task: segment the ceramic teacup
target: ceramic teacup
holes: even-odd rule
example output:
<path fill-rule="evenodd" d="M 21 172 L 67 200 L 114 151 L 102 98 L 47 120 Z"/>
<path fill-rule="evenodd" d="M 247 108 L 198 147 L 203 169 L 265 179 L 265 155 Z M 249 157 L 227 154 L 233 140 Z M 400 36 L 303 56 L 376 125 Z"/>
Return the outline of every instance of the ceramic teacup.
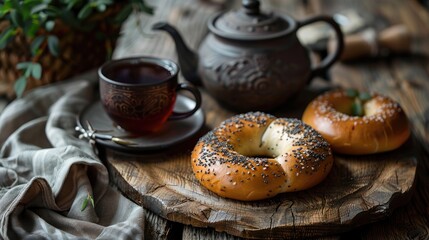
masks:
<path fill-rule="evenodd" d="M 112 60 L 107 62 L 99 68 L 98 72 L 100 87 L 100 96 L 103 107 L 110 118 L 120 127 L 130 132 L 140 134 L 159 131 L 167 120 L 177 120 L 189 117 L 195 113 L 201 106 L 201 97 L 200 93 L 196 87 L 183 83 L 178 82 L 179 67 L 175 62 L 165 59 L 153 57 L 140 56 L 136 57 Z M 194 96 L 196 104 L 194 108 L 185 112 L 177 112 L 173 111 L 177 96 L 177 92 L 183 90 L 189 91 Z"/>

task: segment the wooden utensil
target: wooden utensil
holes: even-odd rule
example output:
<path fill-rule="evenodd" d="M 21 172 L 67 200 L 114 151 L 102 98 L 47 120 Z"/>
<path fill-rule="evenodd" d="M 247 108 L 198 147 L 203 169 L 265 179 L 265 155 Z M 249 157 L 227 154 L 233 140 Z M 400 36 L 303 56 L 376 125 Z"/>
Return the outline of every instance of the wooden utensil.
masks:
<path fill-rule="evenodd" d="M 344 38 L 345 46 L 342 55 L 340 56 L 340 60 L 345 61 L 352 60 L 360 58 L 369 57 L 382 56 L 390 54 L 406 53 L 410 52 L 412 39 L 411 34 L 407 28 L 403 25 L 394 25 L 378 33 L 377 33 L 375 29 L 369 29 L 359 33 L 347 36 Z M 330 52 L 334 50 L 336 44 L 334 40 L 330 40 L 328 47 L 328 51 Z"/>

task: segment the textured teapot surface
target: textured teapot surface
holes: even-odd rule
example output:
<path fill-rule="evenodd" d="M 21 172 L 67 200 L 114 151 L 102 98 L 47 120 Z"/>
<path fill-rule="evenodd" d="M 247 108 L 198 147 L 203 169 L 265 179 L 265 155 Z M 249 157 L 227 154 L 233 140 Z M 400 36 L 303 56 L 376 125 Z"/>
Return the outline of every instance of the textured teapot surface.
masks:
<path fill-rule="evenodd" d="M 235 46 L 218 40 L 213 36 L 208 36 L 201 46 L 199 53 L 200 59 L 199 68 L 199 72 L 202 77 L 203 84 L 209 93 L 225 105 L 239 111 L 244 111 L 257 110 L 266 111 L 274 109 L 282 104 L 295 93 L 304 87 L 310 76 L 310 62 L 307 51 L 301 45 L 295 37 L 283 38 L 269 41 L 269 45 L 248 43 Z"/>
<path fill-rule="evenodd" d="M 180 65 L 183 74 L 187 80 L 195 84 L 202 84 L 213 97 L 224 105 L 238 111 L 268 111 L 276 109 L 302 90 L 312 77 L 324 73 L 339 57 L 343 48 L 343 36 L 339 26 L 331 16 L 317 16 L 298 22 L 288 16 L 278 16 L 271 13 L 267 14 L 260 11 L 258 0 L 243 0 L 243 5 L 239 10 L 222 13 L 214 17 L 208 22 L 209 34 L 202 42 L 197 55 L 187 47 L 182 38 L 175 28 L 166 23 L 156 23 L 152 29 L 167 31 L 175 41 Z M 316 22 L 325 22 L 333 28 L 337 42 L 337 48 L 317 64 L 312 66 L 308 51 L 299 41 L 296 34 L 299 28 Z"/>
<path fill-rule="evenodd" d="M 209 23 L 209 28 L 211 32 L 201 44 L 199 52 L 199 73 L 202 78 L 203 84 L 207 91 L 223 104 L 236 110 L 243 111 L 257 110 L 268 111 L 276 108 L 282 104 L 295 93 L 303 88 L 310 77 L 311 65 L 307 50 L 301 45 L 296 36 L 296 22 L 288 17 L 279 17 L 272 14 L 264 14 L 259 11 L 259 1 L 244 1 L 248 4 L 243 4 L 243 8 L 235 12 L 228 12 L 214 17 Z"/>

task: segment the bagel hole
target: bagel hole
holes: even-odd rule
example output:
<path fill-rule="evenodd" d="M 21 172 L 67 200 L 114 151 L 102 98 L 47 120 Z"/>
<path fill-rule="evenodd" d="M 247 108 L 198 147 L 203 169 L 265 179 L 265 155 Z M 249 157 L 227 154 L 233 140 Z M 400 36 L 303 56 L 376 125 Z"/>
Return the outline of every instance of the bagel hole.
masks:
<path fill-rule="evenodd" d="M 271 156 L 267 154 L 268 155 L 255 154 L 257 155 L 245 155 L 246 157 L 257 158 L 272 158 L 276 156 L 271 155 Z"/>
<path fill-rule="evenodd" d="M 335 110 L 341 113 L 351 116 L 359 116 L 354 114 L 353 106 L 354 102 L 354 100 L 353 99 L 348 99 L 334 104 L 333 107 Z M 376 100 L 371 99 L 362 103 L 362 109 L 363 115 L 361 116 L 369 116 L 377 114 L 378 109 Z"/>
<path fill-rule="evenodd" d="M 265 151 L 261 149 L 253 149 L 252 151 L 244 152 L 237 152 L 240 154 L 246 157 L 257 158 L 271 158 L 275 157 L 275 154 L 271 151 L 267 150 Z"/>
<path fill-rule="evenodd" d="M 257 158 L 272 158 L 276 156 L 276 152 L 275 154 L 274 149 L 273 150 L 269 149 L 265 146 L 261 147 L 252 147 L 240 148 L 236 148 L 237 153 L 246 157 Z"/>
<path fill-rule="evenodd" d="M 333 103 L 333 108 L 338 112 L 348 115 L 353 116 L 353 103 L 354 103 L 353 99 L 344 99 L 344 101 L 338 102 L 334 104 Z"/>

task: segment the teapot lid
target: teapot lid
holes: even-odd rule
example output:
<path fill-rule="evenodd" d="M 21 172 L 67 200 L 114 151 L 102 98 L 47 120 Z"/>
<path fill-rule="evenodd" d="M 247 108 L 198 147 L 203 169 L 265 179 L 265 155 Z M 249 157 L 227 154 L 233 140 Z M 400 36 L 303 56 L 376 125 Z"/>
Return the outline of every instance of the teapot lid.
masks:
<path fill-rule="evenodd" d="M 208 26 L 211 32 L 222 37 L 235 40 L 267 40 L 283 36 L 289 33 L 295 29 L 296 22 L 291 18 L 287 16 L 278 16 L 272 13 L 264 13 L 260 11 L 260 4 L 258 0 L 242 0 L 242 7 L 235 11 L 223 13 L 212 18 L 209 22 Z"/>

